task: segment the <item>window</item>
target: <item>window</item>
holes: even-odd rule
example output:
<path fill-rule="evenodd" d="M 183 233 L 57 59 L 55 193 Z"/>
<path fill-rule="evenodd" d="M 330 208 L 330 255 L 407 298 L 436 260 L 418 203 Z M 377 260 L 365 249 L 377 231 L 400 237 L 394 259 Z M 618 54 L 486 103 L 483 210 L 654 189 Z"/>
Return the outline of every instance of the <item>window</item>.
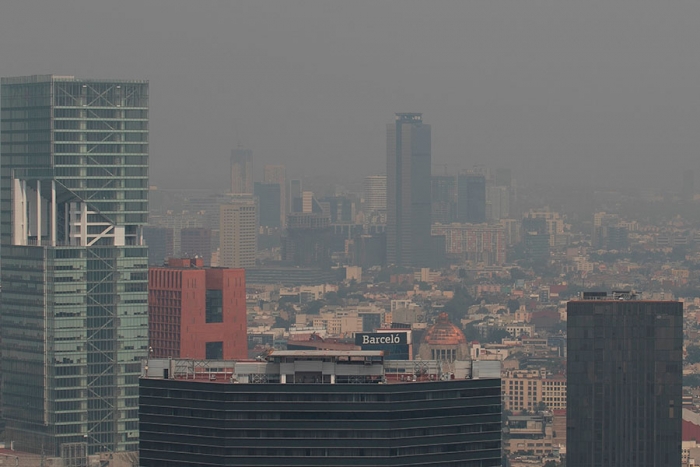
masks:
<path fill-rule="evenodd" d="M 206 308 L 205 315 L 206 323 L 219 323 L 223 322 L 223 314 L 222 307 L 223 305 L 222 290 L 206 290 Z"/>
<path fill-rule="evenodd" d="M 223 342 L 219 341 L 220 342 L 206 342 L 206 354 L 205 359 L 223 359 Z"/>

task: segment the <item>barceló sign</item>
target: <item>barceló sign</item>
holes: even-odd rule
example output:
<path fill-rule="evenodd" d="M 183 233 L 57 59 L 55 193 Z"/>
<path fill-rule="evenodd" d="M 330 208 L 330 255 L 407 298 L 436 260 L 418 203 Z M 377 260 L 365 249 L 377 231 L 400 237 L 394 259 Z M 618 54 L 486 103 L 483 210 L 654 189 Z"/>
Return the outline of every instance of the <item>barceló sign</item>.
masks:
<path fill-rule="evenodd" d="M 376 345 L 399 344 L 407 344 L 407 333 L 357 333 L 355 336 L 355 345 Z"/>

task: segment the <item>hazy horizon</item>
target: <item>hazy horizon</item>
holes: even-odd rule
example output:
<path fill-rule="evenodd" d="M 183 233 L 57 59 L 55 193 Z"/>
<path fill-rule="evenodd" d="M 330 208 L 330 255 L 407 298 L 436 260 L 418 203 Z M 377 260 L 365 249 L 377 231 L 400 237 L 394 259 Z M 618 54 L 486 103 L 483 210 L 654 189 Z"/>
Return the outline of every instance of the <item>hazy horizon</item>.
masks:
<path fill-rule="evenodd" d="M 532 2 L 284 1 L 189 2 L 168 0 L 101 2 L 70 0 L 56 2 L 27 0 L 0 4 L 0 76 L 43 74 L 73 75 L 84 78 L 129 78 L 150 80 L 151 184 L 167 188 L 227 188 L 230 150 L 239 144 L 252 149 L 257 176 L 266 163 L 287 165 L 289 178 L 331 175 L 350 181 L 385 170 L 385 128 L 397 111 L 421 112 L 433 129 L 433 163 L 466 169 L 476 164 L 511 168 L 518 180 L 540 182 L 551 180 L 601 187 L 618 185 L 673 189 L 688 168 L 700 173 L 699 143 L 700 97 L 694 86 L 700 66 L 695 49 L 700 33 L 696 26 L 700 5 L 696 2 Z"/>

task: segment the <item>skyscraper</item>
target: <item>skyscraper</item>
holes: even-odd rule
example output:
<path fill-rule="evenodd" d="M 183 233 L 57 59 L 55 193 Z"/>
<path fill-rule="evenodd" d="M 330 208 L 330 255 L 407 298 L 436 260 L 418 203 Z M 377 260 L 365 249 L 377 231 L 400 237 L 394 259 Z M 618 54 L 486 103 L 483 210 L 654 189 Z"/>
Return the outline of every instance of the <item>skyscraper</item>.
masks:
<path fill-rule="evenodd" d="M 281 186 L 277 183 L 266 183 L 254 182 L 254 195 L 258 198 L 259 216 L 259 222 L 260 226 L 275 228 L 281 228 L 280 218 L 281 204 L 280 206 L 281 196 Z"/>
<path fill-rule="evenodd" d="M 457 221 L 464 223 L 481 223 L 486 222 L 486 179 L 484 175 L 476 174 L 459 174 L 457 184 L 458 195 L 457 200 Z"/>
<path fill-rule="evenodd" d="M 253 179 L 252 156 L 252 151 L 249 149 L 244 149 L 239 147 L 239 148 L 232 150 L 231 161 L 231 193 L 236 194 L 240 194 L 244 193 L 249 194 L 253 194 Z"/>
<path fill-rule="evenodd" d="M 642 467 L 681 465 L 683 308 L 681 302 L 639 300 L 632 294 L 626 292 L 600 293 L 584 293 L 583 300 L 570 301 L 567 306 L 568 321 L 567 408 L 567 466 L 578 467 L 632 465 Z"/>
<path fill-rule="evenodd" d="M 255 201 L 251 198 L 239 198 L 220 206 L 220 251 L 219 266 L 229 268 L 243 268 L 254 267 L 257 250 L 257 209 Z"/>
<path fill-rule="evenodd" d="M 363 185 L 364 207 L 364 211 L 367 216 L 370 216 L 374 214 L 378 215 L 380 219 L 386 219 L 387 199 L 387 177 L 383 175 L 366 176 Z"/>
<path fill-rule="evenodd" d="M 430 264 L 431 248 L 431 126 L 422 122 L 422 113 L 397 113 L 395 123 L 387 125 L 387 263 L 406 266 L 423 266 Z"/>
<path fill-rule="evenodd" d="M 286 221 L 286 215 L 288 211 L 287 207 L 286 170 L 284 165 L 266 165 L 264 169 L 264 183 L 277 183 L 280 187 L 280 198 L 279 202 L 280 210 L 280 226 L 284 228 Z"/>
<path fill-rule="evenodd" d="M 2 148 L 1 152 L 0 231 L 3 291 L 1 308 L 3 403 L 7 439 L 14 440 L 17 449 L 56 455 L 65 450 L 92 453 L 106 451 L 134 451 L 138 445 L 138 381 L 141 359 L 147 355 L 147 249 L 142 243 L 142 226 L 146 225 L 148 212 L 148 81 L 85 80 L 67 76 L 42 75 L 1 79 Z"/>

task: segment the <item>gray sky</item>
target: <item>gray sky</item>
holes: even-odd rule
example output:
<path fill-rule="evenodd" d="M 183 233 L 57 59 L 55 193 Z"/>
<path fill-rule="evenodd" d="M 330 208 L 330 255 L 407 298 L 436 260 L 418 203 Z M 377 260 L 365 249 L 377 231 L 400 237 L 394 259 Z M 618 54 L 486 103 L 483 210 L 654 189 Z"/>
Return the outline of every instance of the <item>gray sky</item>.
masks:
<path fill-rule="evenodd" d="M 151 81 L 151 181 L 162 187 L 227 187 L 229 150 L 239 142 L 252 149 L 258 173 L 265 163 L 284 163 L 294 178 L 307 174 L 342 174 L 350 177 L 382 172 L 385 164 L 385 124 L 392 121 L 394 112 L 423 112 L 425 121 L 433 125 L 433 162 L 469 167 L 477 163 L 511 167 L 523 179 L 541 181 L 556 175 L 569 181 L 611 184 L 622 178 L 625 184 L 672 188 L 682 171 L 692 167 L 700 175 L 700 59 L 700 1 L 501 1 L 493 0 L 421 1 L 345 1 L 69 0 L 1 0 L 0 5 L 0 75 L 69 74 L 87 78 L 145 78 Z"/>

